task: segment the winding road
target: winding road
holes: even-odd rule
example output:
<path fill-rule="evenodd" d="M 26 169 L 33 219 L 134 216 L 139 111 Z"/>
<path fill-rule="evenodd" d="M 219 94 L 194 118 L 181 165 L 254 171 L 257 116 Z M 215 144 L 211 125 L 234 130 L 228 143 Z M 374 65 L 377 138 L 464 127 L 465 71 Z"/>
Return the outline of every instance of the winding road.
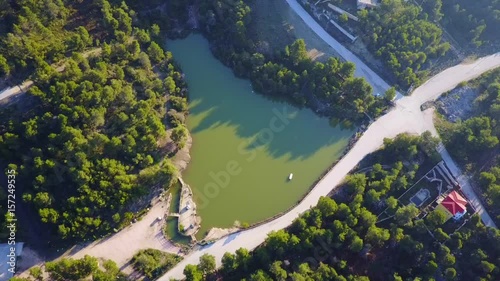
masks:
<path fill-rule="evenodd" d="M 326 196 L 334 188 L 339 185 L 346 175 L 367 155 L 377 150 L 382 146 L 384 138 L 393 138 L 403 132 L 418 134 L 428 131 L 437 136 L 436 130 L 433 123 L 433 108 L 422 112 L 419 108 L 423 103 L 437 99 L 441 94 L 454 88 L 461 82 L 471 80 L 492 69 L 500 67 L 500 53 L 496 53 L 469 64 L 461 64 L 447 69 L 433 77 L 414 91 L 412 96 L 404 97 L 399 96 L 393 109 L 370 125 L 363 135 L 352 148 L 335 166 L 312 190 L 297 206 L 282 216 L 269 222 L 248 230 L 233 234 L 210 245 L 203 247 L 187 256 L 176 266 L 157 280 L 184 279 L 183 270 L 187 264 L 197 264 L 203 254 L 214 255 L 218 266 L 224 253 L 233 252 L 240 248 L 253 249 L 264 242 L 269 232 L 279 230 L 287 227 L 301 214 L 315 205 L 321 196 Z M 331 46 L 346 60 L 356 64 L 356 75 L 363 77 L 376 89 L 387 90 L 389 85 L 353 54 L 332 37 L 294 0 L 286 0 L 291 7 L 304 21 L 309 27 Z M 459 177 L 459 182 L 465 186 L 464 191 L 466 195 L 479 212 L 483 221 L 489 226 L 496 227 L 472 190 L 467 180 L 460 176 L 460 171 L 443 146 L 438 150 L 456 177 Z"/>
<path fill-rule="evenodd" d="M 487 71 L 500 66 L 500 52 L 480 59 L 473 63 L 454 66 L 436 75 L 414 91 L 412 96 L 402 98 L 396 101 L 396 106 L 389 112 L 370 125 L 366 131 L 353 147 L 338 163 L 312 190 L 299 204 L 287 213 L 280 217 L 257 227 L 231 235 L 212 244 L 199 249 L 186 256 L 185 259 L 158 280 L 165 281 L 172 279 L 184 279 L 183 270 L 187 264 L 197 264 L 200 256 L 206 253 L 215 256 L 218 266 L 224 252 L 234 252 L 240 248 L 253 249 L 264 242 L 269 232 L 279 230 L 287 227 L 302 213 L 316 205 L 319 198 L 326 195 L 334 188 L 339 185 L 346 175 L 367 155 L 382 147 L 384 138 L 393 138 L 399 134 L 404 132 L 420 134 L 428 130 L 435 135 L 437 134 L 433 124 L 433 109 L 422 112 L 419 106 L 428 101 L 435 100 L 441 94 L 456 87 L 460 82 L 475 78 Z M 444 158 L 447 164 L 453 163 L 452 167 L 457 167 L 450 158 Z M 486 212 L 481 212 L 482 218 L 487 217 L 491 221 Z"/>
<path fill-rule="evenodd" d="M 335 167 L 322 178 L 305 198 L 296 206 L 288 212 L 280 217 L 254 228 L 232 234 L 212 244 L 199 248 L 188 255 L 177 265 L 158 280 L 165 281 L 184 278 L 183 269 L 188 264 L 197 264 L 203 254 L 214 255 L 218 266 L 223 255 L 227 252 L 234 252 L 241 247 L 251 250 L 263 243 L 269 232 L 279 230 L 287 227 L 301 214 L 317 204 L 318 199 L 322 196 L 326 196 L 332 189 L 339 185 L 347 174 L 367 155 L 377 150 L 382 146 L 384 138 L 393 138 L 399 134 L 406 132 L 416 134 L 420 134 L 427 131 L 437 135 L 433 122 L 433 108 L 422 112 L 419 106 L 428 101 L 435 100 L 443 93 L 454 88 L 460 82 L 472 79 L 487 71 L 500 66 L 500 52 L 480 59 L 470 64 L 463 64 L 452 67 L 436 75 L 414 91 L 412 96 L 406 97 L 399 96 L 395 103 L 395 107 L 371 124 L 349 152 L 339 161 Z M 143 222 L 137 224 L 107 240 L 95 242 L 91 245 L 72 254 L 77 257 L 87 254 L 114 259 L 121 266 L 128 260 L 136 249 L 150 247 L 166 250 L 171 246 L 156 235 L 162 231 L 156 226 L 147 224 L 163 210 L 160 205 L 156 205 Z M 353 62 L 356 66 L 356 75 L 365 78 L 374 88 L 376 93 L 387 90 L 389 85 L 353 54 L 334 39 L 294 0 L 286 0 L 291 7 L 304 21 L 308 26 L 339 53 L 345 60 Z M 464 192 L 479 211 L 484 222 L 488 225 L 496 227 L 491 219 L 471 189 Z M 456 177 L 461 173 L 443 146 L 439 151 Z M 460 182 L 467 186 L 468 182 L 466 178 L 459 178 Z M 2 93 L 6 96 L 12 95 L 11 91 Z"/>
<path fill-rule="evenodd" d="M 27 80 L 21 84 L 16 86 L 3 89 L 0 93 L 0 103 L 5 100 L 8 104 L 12 99 L 17 98 L 28 91 L 33 85 L 35 83 L 31 80 Z M 99 48 L 94 48 L 86 51 L 82 53 L 82 57 L 86 58 L 93 54 L 100 54 L 101 50 L 100 46 Z M 54 67 L 57 72 L 62 72 L 65 68 L 65 64 L 63 63 L 59 65 L 53 64 L 50 66 Z"/>

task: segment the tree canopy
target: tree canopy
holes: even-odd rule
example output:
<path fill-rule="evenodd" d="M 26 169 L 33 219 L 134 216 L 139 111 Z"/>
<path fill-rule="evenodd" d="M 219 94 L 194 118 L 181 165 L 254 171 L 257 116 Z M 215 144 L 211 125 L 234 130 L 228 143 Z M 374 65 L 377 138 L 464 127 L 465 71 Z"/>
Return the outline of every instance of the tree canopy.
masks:
<path fill-rule="evenodd" d="M 222 267 L 215 273 L 204 276 L 198 266 L 192 265 L 187 266 L 184 272 L 189 280 L 211 280 L 215 278 L 226 280 L 377 280 L 476 280 L 498 280 L 500 272 L 497 263 L 500 256 L 500 231 L 486 228 L 480 221 L 478 216 L 474 216 L 460 228 L 452 233 L 444 228 L 440 212 L 433 212 L 424 219 L 416 217 L 422 211 L 413 205 L 404 205 L 396 200 L 395 206 L 385 205 L 389 198 L 399 197 L 409 186 L 398 186 L 393 183 L 406 176 L 410 185 L 419 179 L 409 176 L 415 172 L 423 174 L 428 171 L 428 162 L 422 171 L 413 165 L 403 165 L 399 160 L 387 157 L 392 154 L 395 144 L 413 141 L 407 136 L 399 136 L 392 142 L 387 142 L 382 150 L 367 157 L 362 163 L 370 163 L 374 169 L 349 175 L 345 181 L 333 194 L 333 198 L 325 197 L 320 198 L 317 205 L 297 218 L 289 228 L 269 233 L 266 242 L 251 252 L 241 248 L 234 253 L 225 253 L 222 259 Z M 428 156 L 424 150 L 425 145 L 419 145 L 407 161 L 413 162 L 424 157 L 428 161 L 435 161 Z M 365 200 L 371 189 L 380 192 L 380 200 L 374 203 Z M 419 143 L 434 142 L 427 137 L 415 137 Z M 382 220 L 383 209 L 394 215 Z M 383 155 L 384 166 L 375 162 Z M 381 193 L 380 182 L 388 181 Z M 391 213 L 390 208 L 396 209 Z"/>
<path fill-rule="evenodd" d="M 467 45 L 473 50 L 481 46 L 497 46 L 500 41 L 500 30 L 497 28 L 500 23 L 500 1 L 496 0 L 478 0 L 473 2 L 464 0 L 451 0 L 447 1 L 437 0 L 428 0 L 423 2 L 433 3 L 434 8 L 432 10 L 438 12 L 438 7 L 442 8 L 440 13 L 442 16 L 435 18 L 442 22 L 444 26 L 452 35 L 456 40 Z"/>
<path fill-rule="evenodd" d="M 132 218 L 127 208 L 137 198 L 150 192 L 151 187 L 159 186 L 168 187 L 174 178 L 175 170 L 165 153 L 171 140 L 167 136 L 167 129 L 182 130 L 180 141 L 185 139 L 187 133 L 182 122 L 169 116 L 186 115 L 187 107 L 179 107 L 186 102 L 186 85 L 173 63 L 172 55 L 164 50 L 154 41 L 143 40 L 139 43 L 135 38 L 142 32 L 150 33 L 131 26 L 131 17 L 134 13 L 124 4 L 115 7 L 107 1 L 98 1 L 90 6 L 99 5 L 100 19 L 98 14 L 91 18 L 101 24 L 108 34 L 105 41 L 86 54 L 73 52 L 71 56 L 64 59 L 62 72 L 50 65 L 51 59 L 47 54 L 53 52 L 55 57 L 62 59 L 68 49 L 54 51 L 36 51 L 46 55 L 35 56 L 36 67 L 32 75 L 36 84 L 27 92 L 35 106 L 27 112 L 8 117 L 9 108 L 3 108 L 2 128 L 0 132 L 0 154 L 2 158 L 18 166 L 19 180 L 25 183 L 22 198 L 34 207 L 40 220 L 61 238 L 83 238 L 96 237 L 113 229 L 129 223 Z M 63 17 L 64 1 L 54 1 L 63 6 L 54 18 L 46 18 L 46 10 L 37 10 L 28 14 L 51 26 L 57 23 L 57 15 Z M 94 38 L 81 26 L 75 29 L 81 33 L 87 43 L 91 44 Z M 14 53 L 6 52 L 9 63 L 20 59 Z M 39 30 L 29 30 L 29 36 L 42 36 Z M 16 70 L 19 64 L 13 63 Z"/>
<path fill-rule="evenodd" d="M 383 0 L 376 9 L 366 10 L 362 10 L 359 12 L 361 27 L 364 32 L 363 39 L 371 51 L 384 62 L 397 79 L 398 84 L 405 88 L 421 84 L 421 78 L 426 74 L 422 71 L 424 65 L 429 58 L 436 58 L 442 56 L 448 51 L 450 47 L 449 43 L 442 42 L 442 30 L 435 24 L 422 15 L 418 7 L 412 3 L 400 0 Z"/>
<path fill-rule="evenodd" d="M 346 119 L 352 122 L 362 122 L 366 120 L 366 113 L 373 117 L 379 116 L 388 105 L 387 99 L 372 96 L 372 87 L 363 79 L 354 77 L 354 64 L 347 62 L 342 62 L 334 57 L 323 63 L 314 61 L 309 57 L 304 40 L 299 39 L 282 50 L 278 50 L 273 54 L 260 54 L 246 28 L 252 21 L 252 11 L 245 1 L 222 0 L 222 1 L 209 0 L 201 2 L 198 10 L 199 28 L 210 41 L 214 55 L 233 70 L 237 76 L 248 78 L 252 81 L 253 88 L 259 93 L 288 100 L 299 106 L 305 106 L 311 108 L 319 114 L 340 119 Z M 187 1 L 182 2 L 172 1 L 171 8 L 180 11 L 187 10 L 191 2 Z M 187 17 L 184 22 L 180 20 L 176 23 L 188 29 L 190 23 Z"/>

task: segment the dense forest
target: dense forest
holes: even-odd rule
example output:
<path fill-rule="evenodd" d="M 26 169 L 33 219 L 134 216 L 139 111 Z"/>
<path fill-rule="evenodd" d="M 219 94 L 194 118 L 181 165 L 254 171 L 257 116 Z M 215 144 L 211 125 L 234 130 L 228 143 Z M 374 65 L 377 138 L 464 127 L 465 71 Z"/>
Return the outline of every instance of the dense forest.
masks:
<path fill-rule="evenodd" d="M 312 61 L 308 56 L 304 40 L 297 40 L 283 50 L 276 50 L 275 54 L 267 55 L 259 53 L 250 36 L 247 27 L 252 20 L 252 12 L 249 6 L 242 0 L 237 1 L 227 0 L 221 1 L 209 0 L 197 3 L 198 27 L 210 41 L 212 50 L 215 56 L 228 66 L 232 68 L 235 74 L 240 77 L 250 78 L 256 91 L 262 94 L 286 99 L 299 106 L 306 106 L 321 114 L 336 118 L 359 122 L 366 120 L 366 113 L 373 117 L 378 117 L 388 105 L 387 99 L 372 96 L 372 87 L 363 79 L 354 77 L 354 65 L 348 62 L 344 63 L 335 58 L 331 58 L 325 63 Z M 166 24 L 174 35 L 185 34 L 179 31 L 193 27 L 192 21 L 186 14 L 191 1 L 173 1 L 168 4 L 167 10 L 174 11 L 182 18 L 186 18 L 184 25 L 178 20 Z"/>
<path fill-rule="evenodd" d="M 439 0 L 426 0 L 425 3 L 429 3 L 429 6 L 434 6 L 436 10 L 441 7 L 441 14 L 438 18 L 446 29 L 459 43 L 463 44 L 474 52 L 479 47 L 484 46 L 498 50 L 498 45 L 500 42 L 500 31 L 498 27 L 500 24 L 500 0 L 479 0 L 475 1 L 459 0 L 449 0 L 445 1 Z"/>
<path fill-rule="evenodd" d="M 500 276 L 500 231 L 486 228 L 477 216 L 473 216 L 460 227 L 452 222 L 444 222 L 443 215 L 438 211 L 431 211 L 424 219 L 419 214 L 420 210 L 411 204 L 405 205 L 396 199 L 438 160 L 435 149 L 438 142 L 427 133 L 420 137 L 401 135 L 393 140 L 385 140 L 384 148 L 368 157 L 361 165 L 372 164 L 371 168 L 349 175 L 332 198 L 322 197 L 317 205 L 296 219 L 288 229 L 270 233 L 264 244 L 252 252 L 242 249 L 223 255 L 221 268 L 215 272 L 215 266 L 211 266 L 213 257 L 203 255 L 199 265 L 187 265 L 184 270 L 187 280 L 246 280 L 250 281 L 279 280 L 347 280 L 358 281 L 379 280 L 383 281 L 422 280 L 498 280 Z M 385 220 L 381 219 L 383 213 L 391 215 Z"/>
<path fill-rule="evenodd" d="M 358 14 L 360 19 L 363 40 L 366 44 L 371 52 L 381 59 L 384 63 L 395 76 L 399 85 L 405 89 L 413 85 L 418 86 L 426 75 L 423 67 L 429 59 L 441 57 L 449 50 L 450 46 L 447 42 L 442 42 L 442 31 L 435 23 L 431 22 L 425 14 L 421 13 L 420 8 L 411 3 L 400 0 L 383 0 L 377 8 L 368 10 L 368 9 L 361 10 Z"/>
<path fill-rule="evenodd" d="M 38 5 L 38 1 L 2 2 L 4 22 L 1 50 L 9 69 L 3 72 L 7 79 L 31 77 L 35 84 L 27 94 L 35 106 L 21 112 L 19 103 L 1 110 L 0 155 L 18 174 L 18 187 L 24 201 L 32 205 L 38 214 L 39 219 L 62 238 L 91 238 L 129 223 L 134 217 L 127 207 L 142 195 L 149 194 L 154 186 L 168 187 L 176 170 L 167 157 L 184 145 L 187 135 L 183 122 L 187 109 L 186 91 L 182 76 L 173 63 L 171 54 L 162 50 L 159 26 L 154 25 L 147 29 L 140 29 L 132 25 L 134 13 L 124 2 L 113 6 L 107 1 L 81 2 L 55 0 L 43 2 L 46 7 Z M 169 137 L 168 128 L 174 128 L 173 137 Z"/>
<path fill-rule="evenodd" d="M 80 259 L 70 259 L 64 258 L 57 261 L 45 263 L 43 269 L 40 267 L 34 267 L 29 270 L 30 276 L 31 278 L 26 278 L 14 277 L 9 280 L 14 281 L 47 280 L 46 275 L 48 275 L 49 280 L 60 281 L 75 280 L 73 281 L 88 279 L 86 280 L 103 281 L 113 281 L 111 280 L 124 281 L 129 280 L 125 274 L 121 273 L 119 268 L 116 263 L 110 260 L 99 260 L 94 257 L 86 256 Z"/>
<path fill-rule="evenodd" d="M 478 182 L 490 211 L 497 223 L 500 223 L 500 160 L 499 156 L 500 120 L 500 70 L 497 69 L 488 73 L 473 81 L 469 82 L 468 86 L 476 88 L 479 93 L 478 97 L 474 100 L 474 116 L 466 120 L 456 123 L 451 123 L 445 122 L 440 127 L 440 134 L 453 157 L 461 162 L 468 172 L 474 174 L 477 182 Z"/>
<path fill-rule="evenodd" d="M 141 250 L 135 254 L 131 261 L 135 270 L 136 270 L 150 280 L 153 280 L 163 275 L 164 274 L 182 260 L 182 257 L 171 253 L 167 253 L 156 249 L 145 249 Z"/>

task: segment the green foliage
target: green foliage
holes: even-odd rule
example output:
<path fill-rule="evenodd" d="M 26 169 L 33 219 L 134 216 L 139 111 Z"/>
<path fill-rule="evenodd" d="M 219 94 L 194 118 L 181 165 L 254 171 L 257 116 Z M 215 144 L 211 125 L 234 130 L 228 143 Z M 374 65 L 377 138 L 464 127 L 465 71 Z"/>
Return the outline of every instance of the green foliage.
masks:
<path fill-rule="evenodd" d="M 282 268 L 283 261 L 276 261 L 272 263 L 269 270 L 273 277 L 278 281 L 284 281 L 286 280 L 288 275 L 287 271 Z"/>
<path fill-rule="evenodd" d="M 478 0 L 473 2 L 464 0 L 450 0 L 446 1 L 438 0 L 428 1 L 429 2 L 435 2 L 435 6 L 434 10 L 437 10 L 437 6 L 442 6 L 441 10 L 444 15 L 441 20 L 446 29 L 450 32 L 453 37 L 461 43 L 466 44 L 473 49 L 483 45 L 491 45 L 498 44 L 500 36 L 500 32 L 497 27 L 500 23 L 500 1 L 496 0 Z"/>
<path fill-rule="evenodd" d="M 101 39 L 111 39 L 119 33 L 127 35 L 131 33 L 132 19 L 130 15 L 132 13 L 125 4 L 118 6 L 111 5 L 107 0 L 89 2 L 82 6 L 80 1 L 47 0 L 42 2 L 29 0 L 28 1 L 12 2 L 5 1 L 3 4 L 0 27 L 0 49 L 3 53 L 0 57 L 0 76 L 5 76 L 11 74 L 17 79 L 22 79 L 35 72 L 37 77 L 45 79 L 43 73 L 51 70 L 48 66 L 59 61 L 72 52 L 79 52 L 93 46 L 93 33 L 98 35 Z"/>
<path fill-rule="evenodd" d="M 374 117 L 379 116 L 387 104 L 382 97 L 376 99 L 372 94 L 372 87 L 363 79 L 354 77 L 354 65 L 348 62 L 344 63 L 335 58 L 331 58 L 324 63 L 311 60 L 307 52 L 305 41 L 300 38 L 283 50 L 278 50 L 272 55 L 263 55 L 251 39 L 246 28 L 252 20 L 252 13 L 250 7 L 242 0 L 225 0 L 221 1 L 209 0 L 200 4 L 199 14 L 201 30 L 210 41 L 214 55 L 231 68 L 237 76 L 250 78 L 254 89 L 261 94 L 282 98 L 301 106 L 306 106 L 313 109 L 320 114 L 347 120 L 357 123 L 366 119 L 365 113 Z M 179 3 L 175 5 L 175 9 L 182 10 Z M 183 9 L 187 9 L 189 2 L 185 2 Z"/>
<path fill-rule="evenodd" d="M 361 251 L 363 247 L 363 241 L 362 239 L 358 237 L 354 237 L 349 246 L 349 249 L 354 252 L 356 252 L 356 253 Z"/>
<path fill-rule="evenodd" d="M 7 199 L 7 195 L 3 186 L 0 186 L 0 215 L 0 227 L 0 238 L 4 241 L 6 241 L 9 236 L 10 232 L 10 231 L 7 227 L 8 222 L 11 218 L 10 214 L 7 210 L 8 201 Z"/>
<path fill-rule="evenodd" d="M 30 268 L 29 272 L 32 277 L 36 279 L 34 280 L 43 280 L 43 272 L 41 268 L 37 266 Z"/>
<path fill-rule="evenodd" d="M 150 58 L 154 63 L 158 63 L 162 61 L 165 57 L 163 50 L 156 42 L 151 42 L 151 43 L 147 50 L 147 54 L 148 54 Z"/>
<path fill-rule="evenodd" d="M 199 281 L 203 280 L 203 275 L 196 265 L 192 265 L 190 264 L 186 266 L 183 272 L 186 278 L 186 281 Z"/>
<path fill-rule="evenodd" d="M 419 214 L 419 209 L 412 204 L 405 206 L 398 209 L 395 214 L 395 219 L 398 224 L 402 226 L 411 224 L 413 219 Z"/>
<path fill-rule="evenodd" d="M 441 0 L 426 0 L 422 1 L 421 6 L 423 9 L 428 15 L 429 19 L 430 19 L 435 22 L 437 22 L 441 20 L 443 16 L 441 9 L 443 4 Z"/>
<path fill-rule="evenodd" d="M 180 125 L 178 126 L 172 130 L 171 138 L 174 143 L 180 148 L 182 148 L 185 146 L 188 136 L 189 133 L 186 127 L 182 125 Z"/>
<path fill-rule="evenodd" d="M 396 89 L 393 87 L 390 88 L 385 92 L 384 97 L 387 101 L 391 101 L 395 99 L 397 94 Z"/>
<path fill-rule="evenodd" d="M 489 206 L 493 207 L 498 206 L 498 202 L 500 202 L 500 167 L 493 167 L 487 172 L 482 172 L 480 175 L 481 184 L 485 189 L 486 199 Z"/>
<path fill-rule="evenodd" d="M 5 57 L 4 56 L 0 54 L 0 77 L 6 76 L 10 74 L 10 66 L 9 66 L 7 61 Z"/>
<path fill-rule="evenodd" d="M 200 257 L 199 265 L 198 263 L 198 269 L 205 275 L 210 274 L 214 272 L 216 268 L 216 264 L 215 257 L 207 254 L 205 254 Z"/>
<path fill-rule="evenodd" d="M 13 31 L 20 34 L 7 35 L 6 41 L 0 44 L 0 48 L 6 48 L 2 58 L 6 58 L 8 64 L 16 69 L 23 56 L 34 56 L 30 67 L 34 68 L 36 83 L 28 93 L 38 105 L 20 118 L 11 117 L 0 121 L 4 129 L 0 134 L 0 157 L 19 165 L 19 178 L 28 184 L 24 189 L 23 200 L 36 208 L 40 220 L 47 224 L 54 237 L 67 238 L 94 238 L 132 221 L 131 213 L 124 215 L 128 206 L 137 198 L 147 193 L 150 187 L 160 184 L 168 185 L 174 179 L 175 169 L 165 156 L 165 147 L 169 147 L 166 129 L 166 104 L 171 103 L 176 105 L 178 120 L 170 126 L 177 135 L 176 141 L 179 146 L 186 142 L 187 130 L 182 123 L 187 110 L 186 101 L 186 85 L 173 63 L 171 53 L 165 54 L 159 45 L 154 42 L 142 45 L 132 38 L 131 16 L 133 12 L 123 3 L 117 7 L 104 0 L 84 6 L 94 12 L 88 20 L 101 21 L 105 29 L 92 30 L 82 25 L 74 27 L 74 33 L 52 37 L 51 33 L 61 29 L 70 13 L 80 13 L 65 7 L 62 1 L 44 1 L 51 7 L 40 7 L 28 1 L 17 18 L 23 23 L 18 29 L 14 24 Z M 96 31 L 108 41 L 102 44 L 102 49 L 91 50 L 92 55 L 75 53 L 64 61 L 64 71 L 60 73 L 50 63 L 65 56 L 67 51 L 81 51 L 91 45 Z M 2 44 L 16 44 L 16 39 L 25 42 L 22 47 L 6 46 Z M 60 39 L 65 41 L 62 48 L 56 41 Z M 21 49 L 33 45 L 34 49 L 29 51 Z M 134 33 L 149 33 L 136 28 Z M 151 60 L 158 71 L 152 72 Z M 52 13 L 47 13 L 44 9 L 52 9 Z M 150 60 L 146 52 L 153 56 Z M 160 77 L 169 83 L 164 84 Z M 84 20 L 76 24 L 85 24 Z"/>
<path fill-rule="evenodd" d="M 453 154 L 457 157 L 462 159 L 467 157 L 469 155 L 477 155 L 483 151 L 491 149 L 499 143 L 498 137 L 494 134 L 491 119 L 487 117 L 473 117 L 458 125 L 452 137 L 448 141 L 450 146 L 454 147 L 454 151 Z"/>
<path fill-rule="evenodd" d="M 198 265 L 194 265 L 190 264 L 185 267 L 183 272 L 186 277 L 186 281 L 200 281 L 214 272 L 216 268 L 216 264 L 215 257 L 208 254 L 203 254 L 205 255 L 200 256 Z M 227 270 L 236 263 L 236 261 L 233 255 L 226 253 L 223 258 L 223 265 Z"/>
<path fill-rule="evenodd" d="M 424 132 L 423 137 L 413 136 L 406 134 L 402 134 L 398 135 L 395 139 L 384 139 L 384 152 L 383 157 L 389 157 L 398 161 L 404 161 L 408 159 L 414 159 L 420 149 L 426 156 L 432 159 L 436 159 L 436 150 L 439 140 L 431 136 L 430 132 Z"/>
<path fill-rule="evenodd" d="M 110 281 L 114 280 L 123 281 L 127 280 L 126 276 L 121 272 L 115 262 L 107 260 L 102 263 L 102 269 L 99 268 L 99 261 L 94 257 L 86 256 L 81 259 L 69 259 L 65 258 L 54 262 L 47 262 L 45 265 L 45 270 L 50 276 L 51 280 L 72 281 L 76 281 L 91 278 L 91 280 L 100 281 Z M 42 280 L 42 273 L 41 268 L 37 267 L 30 270 L 30 274 L 38 280 Z"/>
<path fill-rule="evenodd" d="M 390 237 L 389 231 L 385 229 L 379 228 L 375 226 L 371 226 L 368 230 L 366 234 L 365 238 L 368 243 L 370 243 L 375 246 L 379 247 L 383 246 L 385 241 L 387 241 Z"/>
<path fill-rule="evenodd" d="M 443 210 L 437 209 L 436 209 L 430 213 L 426 218 L 426 221 L 431 228 L 434 228 L 439 226 L 445 223 L 447 219 L 447 217 Z"/>
<path fill-rule="evenodd" d="M 340 15 L 339 18 L 340 22 L 345 23 L 347 23 L 349 19 L 347 15 L 347 14 L 344 13 Z"/>
<path fill-rule="evenodd" d="M 421 15 L 417 6 L 411 3 L 400 0 L 382 0 L 377 9 L 363 10 L 359 13 L 361 26 L 365 34 L 363 38 L 370 50 L 383 60 L 391 71 L 396 77 L 399 85 L 406 88 L 412 85 L 418 85 L 420 82 L 419 72 L 428 59 L 442 56 L 448 51 L 450 47 L 449 43 L 441 43 L 442 31 L 438 26 L 431 22 Z"/>
<path fill-rule="evenodd" d="M 89 256 L 85 256 L 84 258 L 78 260 L 68 259 L 63 259 L 59 261 L 55 262 L 47 262 L 45 265 L 45 269 L 53 280 L 79 280 L 85 278 L 89 276 L 98 269 L 98 263 L 97 259 Z"/>
<path fill-rule="evenodd" d="M 132 259 L 132 264 L 135 269 L 145 276 L 150 279 L 155 279 L 161 276 L 166 272 L 173 267 L 182 260 L 182 257 L 174 254 L 163 252 L 159 250 L 153 249 L 147 249 L 145 250 L 141 250 L 137 253 L 136 253 Z"/>

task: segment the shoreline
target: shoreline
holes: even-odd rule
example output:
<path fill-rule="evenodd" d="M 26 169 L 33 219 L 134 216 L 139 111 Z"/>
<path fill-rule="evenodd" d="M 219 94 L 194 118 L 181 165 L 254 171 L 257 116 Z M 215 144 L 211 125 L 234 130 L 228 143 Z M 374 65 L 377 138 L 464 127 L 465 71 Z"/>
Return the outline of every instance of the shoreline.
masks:
<path fill-rule="evenodd" d="M 217 238 L 211 239 L 217 241 L 221 239 L 229 236 L 233 234 L 252 229 L 260 226 L 283 216 L 292 210 L 300 204 L 311 192 L 318 183 L 343 159 L 357 142 L 366 130 L 368 126 L 364 126 L 360 126 L 358 130 L 354 132 L 344 150 L 341 154 L 339 158 L 335 161 L 321 173 L 321 175 L 317 178 L 297 201 L 285 210 L 265 219 L 252 224 L 247 227 L 243 228 L 230 227 L 228 228 L 219 228 L 215 226 L 210 229 L 202 240 L 206 240 L 212 230 L 217 230 L 219 233 L 224 232 L 229 232 Z"/>

